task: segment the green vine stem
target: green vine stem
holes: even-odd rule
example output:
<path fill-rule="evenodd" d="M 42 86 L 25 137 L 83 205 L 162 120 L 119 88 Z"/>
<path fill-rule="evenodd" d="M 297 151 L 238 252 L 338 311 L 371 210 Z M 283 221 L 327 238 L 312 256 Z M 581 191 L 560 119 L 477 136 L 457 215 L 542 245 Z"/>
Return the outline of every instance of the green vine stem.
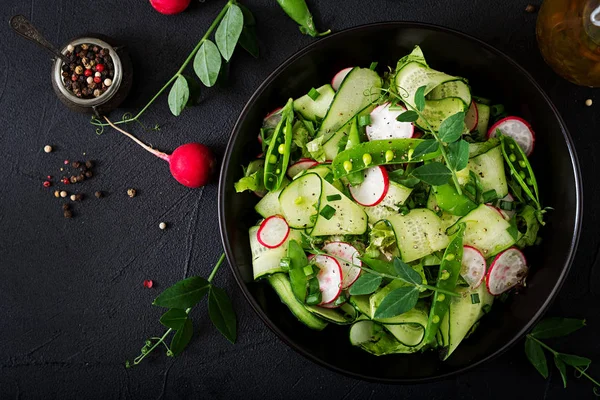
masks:
<path fill-rule="evenodd" d="M 229 0 L 217 16 L 203 36 L 178 70 L 165 84 L 151 99 L 136 115 L 130 118 L 125 118 L 113 124 L 116 125 L 138 121 L 141 116 L 150 106 L 182 73 L 191 61 L 192 61 L 202 45 L 210 36 L 217 27 L 232 4 L 236 4 L 236 0 Z M 101 122 L 99 119 L 92 117 L 91 124 L 98 127 L 102 127 L 109 126 L 109 124 Z"/>

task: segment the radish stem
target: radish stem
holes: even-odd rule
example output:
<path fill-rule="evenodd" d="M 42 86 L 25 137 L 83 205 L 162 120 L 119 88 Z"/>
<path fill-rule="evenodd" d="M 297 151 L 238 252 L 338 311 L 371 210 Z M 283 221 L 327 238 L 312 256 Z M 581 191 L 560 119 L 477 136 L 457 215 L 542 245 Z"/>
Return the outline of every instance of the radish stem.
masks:
<path fill-rule="evenodd" d="M 105 116 L 104 118 L 107 122 L 108 125 L 125 135 L 142 147 L 149 152 L 158 157 L 168 162 L 170 161 L 170 157 L 168 154 L 164 153 L 152 148 L 141 141 L 131 134 L 118 127 L 113 123 Z"/>

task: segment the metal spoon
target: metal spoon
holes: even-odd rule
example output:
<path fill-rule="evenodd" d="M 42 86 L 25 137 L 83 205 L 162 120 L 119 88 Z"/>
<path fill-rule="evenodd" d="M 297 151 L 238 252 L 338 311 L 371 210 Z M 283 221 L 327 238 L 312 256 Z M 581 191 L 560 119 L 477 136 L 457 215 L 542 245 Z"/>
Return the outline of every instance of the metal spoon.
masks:
<path fill-rule="evenodd" d="M 69 58 L 63 54 L 51 43 L 42 36 L 42 35 L 24 15 L 15 15 L 10 19 L 9 23 L 12 29 L 18 34 L 42 47 L 50 52 L 57 57 L 63 60 L 66 64 L 70 64 Z"/>

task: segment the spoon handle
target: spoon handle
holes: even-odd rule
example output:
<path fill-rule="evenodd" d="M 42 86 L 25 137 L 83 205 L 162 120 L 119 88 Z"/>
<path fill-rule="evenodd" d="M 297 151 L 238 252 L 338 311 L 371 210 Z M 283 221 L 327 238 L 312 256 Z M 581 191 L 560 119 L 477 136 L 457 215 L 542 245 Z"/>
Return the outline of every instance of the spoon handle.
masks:
<path fill-rule="evenodd" d="M 18 34 L 44 48 L 68 64 L 71 61 L 52 44 L 47 40 L 43 36 L 24 15 L 16 15 L 11 18 L 9 23 L 12 29 Z"/>

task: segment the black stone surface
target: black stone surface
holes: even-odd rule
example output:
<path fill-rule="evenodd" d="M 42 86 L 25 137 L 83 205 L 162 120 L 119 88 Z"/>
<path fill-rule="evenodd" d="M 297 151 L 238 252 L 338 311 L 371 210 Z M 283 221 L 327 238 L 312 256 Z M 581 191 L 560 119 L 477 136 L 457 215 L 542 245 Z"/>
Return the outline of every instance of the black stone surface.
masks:
<path fill-rule="evenodd" d="M 267 398 L 387 399 L 594 398 L 591 385 L 570 375 L 568 388 L 563 390 L 559 375 L 554 370 L 545 382 L 526 361 L 521 345 L 492 362 L 455 379 L 419 386 L 384 386 L 353 380 L 313 365 L 280 342 L 259 320 L 238 291 L 228 269 L 222 268 L 215 281 L 230 292 L 238 314 L 239 342 L 232 346 L 210 325 L 204 304 L 193 311 L 195 334 L 190 347 L 176 360 L 157 353 L 135 369 L 124 369 L 123 360 L 135 357 L 145 338 L 163 333 L 158 321 L 161 310 L 151 306 L 152 299 L 164 288 L 187 275 L 207 275 L 221 252 L 217 220 L 216 183 L 195 191 L 174 183 L 164 162 L 150 155 L 113 130 L 97 136 L 85 116 L 72 114 L 58 101 L 51 89 L 49 55 L 9 31 L 8 17 L 22 12 L 53 42 L 60 44 L 87 31 L 102 32 L 129 45 L 135 68 L 134 88 L 124 108 L 112 115 L 116 120 L 125 111 L 136 111 L 170 78 L 220 10 L 225 1 L 194 2 L 188 11 L 178 16 L 161 16 L 144 1 L 40 1 L 2 0 L 0 10 L 0 92 L 0 298 L 0 399 Z M 600 236 L 596 233 L 600 218 L 596 210 L 600 187 L 596 183 L 600 100 L 593 89 L 578 87 L 558 78 L 540 58 L 535 39 L 535 14 L 525 13 L 526 1 L 514 0 L 426 0 L 338 1 L 310 2 L 319 26 L 339 30 L 365 23 L 392 20 L 410 20 L 434 23 L 467 32 L 505 51 L 533 74 L 561 111 L 574 139 L 582 167 L 585 193 L 584 224 L 576 264 L 548 315 L 588 318 L 588 328 L 555 343 L 562 350 L 600 360 L 598 300 Z M 189 141 L 202 141 L 221 155 L 234 122 L 244 104 L 263 79 L 282 61 L 315 39 L 301 35 L 273 1 L 245 1 L 257 18 L 262 53 L 258 61 L 240 51 L 233 57 L 227 85 L 203 90 L 199 107 L 187 110 L 178 118 L 170 116 L 164 95 L 141 118 L 146 125 L 161 124 L 160 132 L 131 128 L 143 140 L 165 151 Z M 63 219 L 62 202 L 41 184 L 48 174 L 57 179 L 64 160 L 96 160 L 94 179 L 65 189 L 85 193 L 86 199 L 73 207 L 75 218 Z M 147 289 L 142 286 L 143 279 L 153 279 L 156 287 Z M 125 190 L 136 187 L 138 195 L 131 200 Z M 108 194 L 101 200 L 92 196 L 97 189 Z M 600 377 L 600 368 L 593 364 L 589 373 Z M 591 108 L 583 105 L 587 97 L 597 101 Z M 56 149 L 48 155 L 42 151 L 47 143 Z M 161 231 L 157 224 L 166 221 L 169 229 Z"/>

